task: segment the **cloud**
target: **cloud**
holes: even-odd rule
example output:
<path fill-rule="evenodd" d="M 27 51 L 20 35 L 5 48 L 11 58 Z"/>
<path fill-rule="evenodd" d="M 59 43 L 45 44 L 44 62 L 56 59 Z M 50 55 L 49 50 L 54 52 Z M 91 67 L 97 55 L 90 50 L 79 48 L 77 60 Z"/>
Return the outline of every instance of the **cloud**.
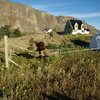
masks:
<path fill-rule="evenodd" d="M 71 14 L 72 16 L 80 18 L 85 18 L 96 17 L 100 17 L 100 12 L 93 12 L 95 13 L 91 13 L 79 14 Z"/>
<path fill-rule="evenodd" d="M 38 5 L 29 5 L 32 7 L 36 9 L 41 10 L 53 15 L 58 16 L 62 15 L 63 16 L 70 16 L 78 18 L 85 18 L 96 17 L 100 17 L 100 12 L 84 13 L 79 13 L 69 12 L 62 10 L 64 11 L 59 11 L 58 8 L 61 9 L 59 8 L 71 5 L 72 7 L 73 3 L 74 2 L 68 2 L 70 3 L 65 3 L 51 4 L 44 4 L 40 5 L 42 4 Z"/>
<path fill-rule="evenodd" d="M 29 5 L 33 8 L 39 9 L 43 10 L 41 9 L 46 9 L 48 7 L 45 5 Z"/>
<path fill-rule="evenodd" d="M 73 13 L 62 11 L 56 11 L 52 12 L 47 12 L 56 16 L 62 15 L 65 16 L 70 16 L 78 18 L 85 18 L 96 17 L 100 17 L 100 12 L 87 13 Z"/>
<path fill-rule="evenodd" d="M 70 3 L 59 3 L 57 4 L 51 4 L 39 5 L 29 5 L 32 7 L 37 9 L 44 10 L 49 9 L 55 7 L 55 8 L 65 6 L 72 4 Z"/>

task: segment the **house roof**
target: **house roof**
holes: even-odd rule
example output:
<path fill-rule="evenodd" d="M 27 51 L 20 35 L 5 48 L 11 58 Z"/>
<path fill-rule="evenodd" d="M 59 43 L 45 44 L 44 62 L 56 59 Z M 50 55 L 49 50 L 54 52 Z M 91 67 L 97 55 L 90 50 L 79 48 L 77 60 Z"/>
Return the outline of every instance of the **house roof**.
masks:
<path fill-rule="evenodd" d="M 91 31 L 87 28 L 85 28 L 86 31 Z"/>
<path fill-rule="evenodd" d="M 47 29 L 43 29 L 46 31 L 50 30 L 52 28 L 45 28 Z"/>
<path fill-rule="evenodd" d="M 78 25 L 78 29 L 81 29 L 82 21 L 80 20 L 69 20 L 74 30 L 74 26 L 76 22 Z"/>

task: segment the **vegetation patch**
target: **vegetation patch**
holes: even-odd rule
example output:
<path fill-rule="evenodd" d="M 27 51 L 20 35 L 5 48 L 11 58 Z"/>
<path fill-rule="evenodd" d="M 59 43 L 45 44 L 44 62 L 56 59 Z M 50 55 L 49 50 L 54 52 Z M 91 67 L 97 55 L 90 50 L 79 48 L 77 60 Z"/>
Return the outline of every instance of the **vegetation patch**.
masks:
<path fill-rule="evenodd" d="M 100 98 L 99 94 L 100 92 L 100 86 L 99 88 L 100 81 L 100 77 L 99 79 L 100 73 L 100 52 L 95 51 L 91 51 L 79 52 L 72 53 L 66 52 L 73 50 L 73 48 L 69 48 L 71 49 L 65 49 L 66 53 L 62 54 L 58 54 L 50 57 L 38 58 L 37 58 L 26 52 L 19 52 L 20 54 L 22 53 L 27 55 L 21 55 L 13 56 L 12 58 L 15 62 L 19 64 L 20 66 L 18 67 L 12 64 L 10 64 L 9 68 L 5 68 L 3 64 L 1 65 L 0 70 L 0 99 L 5 100 L 5 99 L 12 100 L 60 100 L 99 100 Z M 71 45 L 72 45 L 76 48 L 75 49 L 79 49 L 86 48 L 83 46 L 74 44 L 71 39 L 65 41 L 69 41 Z M 30 57 L 30 59 L 28 55 L 32 56 Z"/>
<path fill-rule="evenodd" d="M 12 29 L 10 25 L 6 25 L 0 28 L 0 37 L 1 39 L 4 35 L 8 35 L 7 36 L 12 38 L 13 37 L 20 37 L 21 35 L 21 31 L 18 29 L 20 28 Z"/>

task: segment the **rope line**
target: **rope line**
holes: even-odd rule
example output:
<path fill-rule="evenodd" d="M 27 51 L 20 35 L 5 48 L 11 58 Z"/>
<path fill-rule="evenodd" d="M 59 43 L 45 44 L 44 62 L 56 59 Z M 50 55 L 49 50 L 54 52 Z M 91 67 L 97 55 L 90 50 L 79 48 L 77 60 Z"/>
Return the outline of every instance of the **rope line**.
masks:
<path fill-rule="evenodd" d="M 79 50 L 81 49 L 78 50 L 68 51 L 63 52 L 65 51 L 61 51 L 59 50 L 54 52 L 53 54 L 60 54 L 71 53 L 80 52 L 89 51 L 96 50 L 100 50 L 100 48 L 90 48 L 92 49 L 88 48 L 88 49 Z M 14 45 L 13 47 L 13 44 L 9 44 L 11 47 L 16 48 L 17 48 L 28 51 L 29 52 L 33 52 L 33 51 L 26 49 L 20 46 L 16 46 Z M 14 64 L 14 65 L 19 66 L 21 65 L 19 65 L 15 62 L 9 58 L 8 60 Z M 65 48 L 66 51 L 67 50 L 71 48 Z M 64 49 L 60 49 L 63 50 L 64 50 Z M 57 50 L 57 49 L 56 48 L 56 50 Z M 72 50 L 73 49 L 71 49 L 71 50 Z"/>
<path fill-rule="evenodd" d="M 89 49 L 90 48 L 81 50 L 77 49 L 79 50 L 68 51 L 64 52 L 63 51 L 59 51 L 57 52 L 57 51 L 53 54 L 58 54 L 59 53 L 60 54 L 69 53 L 80 52 L 89 51 L 96 50 L 100 50 L 100 48 L 93 48 Z M 33 51 L 26 49 L 20 46 L 15 46 L 13 47 L 17 47 L 23 50 L 25 50 L 29 52 L 33 52 Z M 67 48 L 64 50 L 68 49 L 67 50 L 71 48 Z M 57 49 L 56 48 L 56 50 L 57 50 Z"/>
<path fill-rule="evenodd" d="M 89 51 L 96 50 L 100 50 L 100 48 L 91 48 L 93 49 L 89 49 L 77 50 L 64 52 L 60 52 L 60 54 L 65 53 L 69 53 L 80 52 Z"/>

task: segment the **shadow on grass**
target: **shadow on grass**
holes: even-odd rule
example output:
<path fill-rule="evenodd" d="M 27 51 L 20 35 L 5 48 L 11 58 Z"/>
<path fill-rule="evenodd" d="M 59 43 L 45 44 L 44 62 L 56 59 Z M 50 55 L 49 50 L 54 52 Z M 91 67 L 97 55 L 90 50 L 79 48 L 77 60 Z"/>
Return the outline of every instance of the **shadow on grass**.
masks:
<path fill-rule="evenodd" d="M 30 59 L 34 58 L 35 57 L 30 54 L 26 53 L 20 53 L 15 55 L 20 56 Z"/>
<path fill-rule="evenodd" d="M 72 40 L 71 43 L 72 41 L 75 45 L 80 46 L 85 48 L 89 47 L 89 42 L 84 41 L 80 40 Z"/>
<path fill-rule="evenodd" d="M 60 35 L 66 35 L 65 32 L 56 32 Z"/>
<path fill-rule="evenodd" d="M 49 100 L 76 100 L 74 99 L 70 99 L 72 98 L 65 96 L 67 95 L 63 95 L 59 93 L 54 91 L 52 95 L 43 94 L 43 97 L 48 99 Z"/>
<path fill-rule="evenodd" d="M 48 56 L 38 56 L 36 57 L 30 54 L 26 53 L 20 53 L 15 55 L 20 56 L 27 58 L 27 59 L 31 59 L 35 58 L 40 59 L 50 57 Z"/>

